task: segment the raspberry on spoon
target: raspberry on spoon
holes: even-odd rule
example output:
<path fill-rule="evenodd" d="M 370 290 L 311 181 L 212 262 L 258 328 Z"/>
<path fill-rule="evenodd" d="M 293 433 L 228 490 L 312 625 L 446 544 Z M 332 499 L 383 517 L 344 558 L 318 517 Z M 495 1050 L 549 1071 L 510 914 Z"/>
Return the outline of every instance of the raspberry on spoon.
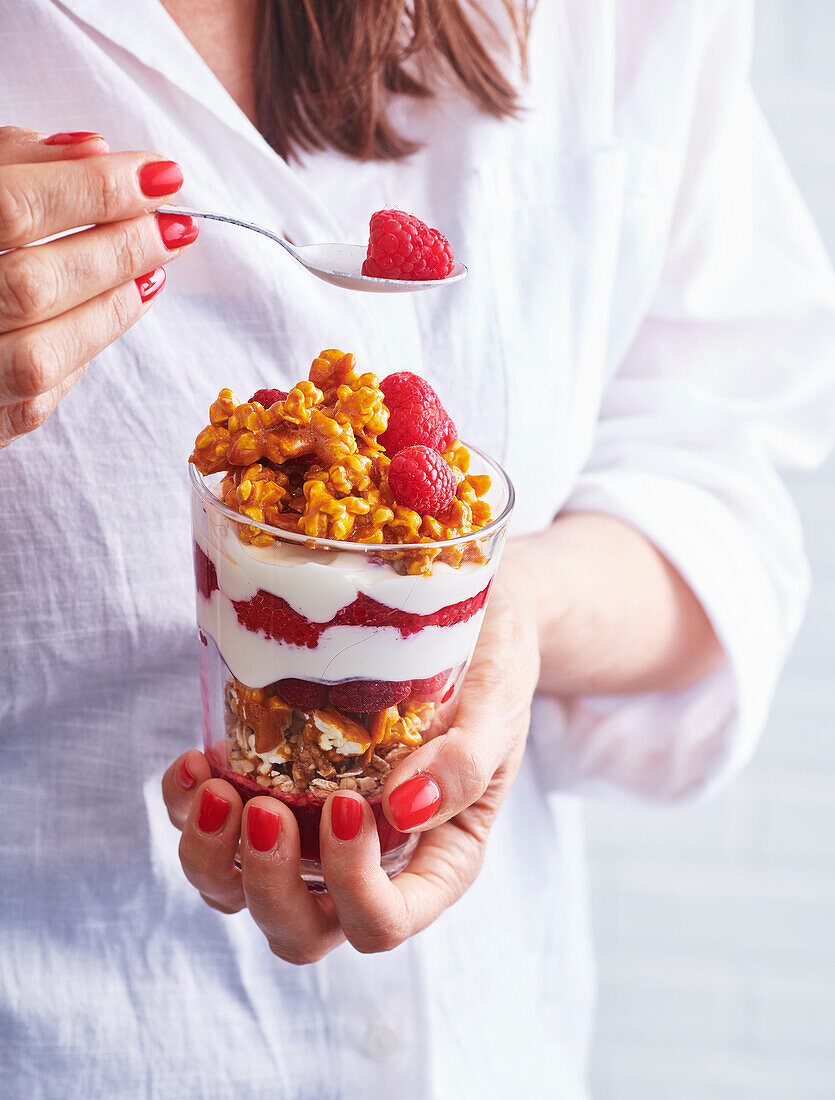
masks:
<path fill-rule="evenodd" d="M 454 252 L 448 241 L 437 229 L 431 228 L 414 216 L 399 210 L 389 209 L 376 212 L 371 217 L 367 256 L 362 267 L 362 274 L 380 278 L 420 281 L 444 279 L 452 273 L 454 266 Z"/>

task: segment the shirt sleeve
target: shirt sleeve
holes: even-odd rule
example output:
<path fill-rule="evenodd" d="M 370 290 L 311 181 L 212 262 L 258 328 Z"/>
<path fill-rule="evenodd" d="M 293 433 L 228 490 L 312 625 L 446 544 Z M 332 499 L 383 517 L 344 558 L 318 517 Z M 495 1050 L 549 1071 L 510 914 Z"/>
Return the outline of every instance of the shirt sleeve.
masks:
<path fill-rule="evenodd" d="M 681 800 L 707 791 L 749 760 L 764 723 L 775 684 L 802 617 L 809 584 L 799 521 L 777 470 L 814 466 L 826 456 L 835 422 L 835 284 L 825 253 L 747 82 L 750 8 L 734 0 L 717 4 L 700 66 L 678 193 L 662 271 L 651 308 L 604 395 L 592 450 L 565 506 L 566 511 L 597 511 L 617 516 L 645 534 L 676 567 L 700 599 L 724 648 L 725 662 L 709 678 L 688 690 L 628 697 L 585 697 L 567 704 L 539 697 L 534 704 L 533 741 L 553 788 L 609 797 L 625 794 L 658 801 Z"/>

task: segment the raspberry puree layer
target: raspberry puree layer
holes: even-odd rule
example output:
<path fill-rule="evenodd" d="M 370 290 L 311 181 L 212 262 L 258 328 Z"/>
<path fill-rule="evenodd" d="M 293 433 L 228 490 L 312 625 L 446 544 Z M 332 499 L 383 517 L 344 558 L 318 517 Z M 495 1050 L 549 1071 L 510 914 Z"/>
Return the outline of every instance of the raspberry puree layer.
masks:
<path fill-rule="evenodd" d="M 464 621 L 447 626 L 429 625 L 405 637 L 397 626 L 368 626 L 334 625 L 322 630 L 314 648 L 282 641 L 242 626 L 233 603 L 216 589 L 208 600 L 201 596 L 197 600 L 198 626 L 215 641 L 225 663 L 234 676 L 249 687 L 263 687 L 280 679 L 292 678 L 333 683 L 344 680 L 365 679 L 396 681 L 428 678 L 467 662 L 477 639 L 484 612 L 483 606 Z"/>
<path fill-rule="evenodd" d="M 228 598 L 237 601 L 248 601 L 262 591 L 279 597 L 309 622 L 330 624 L 337 612 L 353 603 L 361 593 L 379 604 L 415 615 L 427 615 L 481 594 L 495 574 L 496 562 L 466 563 L 455 569 L 442 562 L 434 563 L 432 574 L 424 576 L 400 575 L 388 564 L 363 553 L 318 551 L 284 542 L 261 548 L 242 543 L 238 538 L 234 525 L 201 514 L 196 525 L 196 542 L 215 567 L 216 582 Z"/>
<path fill-rule="evenodd" d="M 351 603 L 343 607 L 327 622 L 311 621 L 293 609 L 284 599 L 261 589 L 249 600 L 232 600 L 239 622 L 247 629 L 290 644 L 315 648 L 325 630 L 335 626 L 396 627 L 404 639 L 430 626 L 448 627 L 468 620 L 485 606 L 489 589 L 489 581 L 487 586 L 474 596 L 423 615 L 400 610 L 380 603 L 363 593 L 359 593 Z M 198 591 L 207 600 L 219 588 L 216 569 L 197 544 L 194 545 L 195 569 Z"/>

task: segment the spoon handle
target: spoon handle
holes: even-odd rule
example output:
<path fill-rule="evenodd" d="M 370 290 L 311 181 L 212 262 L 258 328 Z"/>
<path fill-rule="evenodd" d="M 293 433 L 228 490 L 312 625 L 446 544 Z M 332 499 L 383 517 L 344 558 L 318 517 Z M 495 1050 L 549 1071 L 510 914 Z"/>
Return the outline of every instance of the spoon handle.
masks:
<path fill-rule="evenodd" d="M 286 240 L 263 227 L 256 224 L 247 222 L 230 216 L 193 210 L 171 205 L 159 206 L 160 211 L 228 223 L 247 229 L 265 236 L 281 246 L 295 259 L 299 259 L 297 252 Z"/>

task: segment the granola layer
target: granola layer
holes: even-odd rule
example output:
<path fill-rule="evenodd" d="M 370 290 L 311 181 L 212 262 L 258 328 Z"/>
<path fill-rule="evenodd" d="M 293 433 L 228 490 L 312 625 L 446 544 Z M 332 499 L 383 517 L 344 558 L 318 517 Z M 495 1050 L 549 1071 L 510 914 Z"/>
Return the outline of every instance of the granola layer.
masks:
<path fill-rule="evenodd" d="M 323 798 L 337 789 L 357 790 L 368 798 L 379 792 L 390 769 L 422 743 L 422 734 L 430 724 L 436 704 L 405 701 L 384 710 L 366 714 L 350 714 L 329 706 L 319 710 L 302 710 L 287 706 L 273 686 L 266 689 L 250 689 L 230 676 L 225 691 L 226 747 L 230 770 L 248 782 L 285 794 L 307 794 Z"/>

